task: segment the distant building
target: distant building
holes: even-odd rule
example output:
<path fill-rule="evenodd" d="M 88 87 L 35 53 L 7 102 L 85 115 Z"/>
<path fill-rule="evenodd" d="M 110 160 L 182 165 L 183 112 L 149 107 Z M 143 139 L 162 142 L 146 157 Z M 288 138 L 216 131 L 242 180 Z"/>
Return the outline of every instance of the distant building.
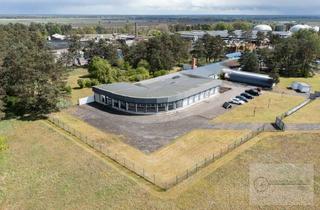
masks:
<path fill-rule="evenodd" d="M 236 52 L 232 53 L 226 54 L 226 57 L 229 59 L 239 59 L 241 57 L 242 53 L 240 52 Z"/>
<path fill-rule="evenodd" d="M 52 35 L 51 36 L 51 40 L 61 40 L 62 41 L 66 39 L 66 36 L 64 35 L 58 34 L 54 34 Z"/>
<path fill-rule="evenodd" d="M 253 30 L 253 31 L 264 32 L 270 32 L 274 30 L 270 27 L 272 26 L 266 25 L 258 25 L 254 27 Z"/>
<path fill-rule="evenodd" d="M 308 25 L 303 25 L 299 24 L 297 25 L 296 25 L 290 28 L 290 32 L 294 33 L 299 31 L 302 30 L 312 30 L 316 32 L 319 32 L 319 27 L 317 26 L 313 27 Z"/>

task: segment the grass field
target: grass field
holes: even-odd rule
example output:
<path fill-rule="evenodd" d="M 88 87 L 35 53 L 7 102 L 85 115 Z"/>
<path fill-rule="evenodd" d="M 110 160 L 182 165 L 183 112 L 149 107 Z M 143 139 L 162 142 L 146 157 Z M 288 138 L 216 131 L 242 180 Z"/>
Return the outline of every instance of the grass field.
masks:
<path fill-rule="evenodd" d="M 260 96 L 255 98 L 244 105 L 234 108 L 228 112 L 215 118 L 212 122 L 217 123 L 266 123 L 275 121 L 276 116 L 280 115 L 285 112 L 290 110 L 292 108 L 305 100 L 305 98 L 298 96 L 292 96 L 288 95 L 269 92 L 265 92 Z"/>
<path fill-rule="evenodd" d="M 146 154 L 126 144 L 121 141 L 122 136 L 119 136 L 103 132 L 77 118 L 66 113 L 61 112 L 54 115 L 73 128 L 79 131 L 84 135 L 91 136 L 90 138 L 96 140 L 102 144 L 106 144 L 109 149 L 119 157 L 122 157 L 135 164 L 135 168 L 144 168 L 145 174 L 148 174 L 148 177 L 155 175 L 160 183 L 166 183 L 176 178 L 176 175 L 181 175 L 201 161 L 202 162 L 206 158 L 212 157 L 212 154 L 220 154 L 221 149 L 226 150 L 226 147 L 230 144 L 244 136 L 249 134 L 250 131 L 245 130 L 241 131 L 234 131 L 230 130 L 226 131 L 222 130 L 195 130 L 190 132 L 185 135 L 180 137 L 167 146 L 151 154 Z"/>
<path fill-rule="evenodd" d="M 270 134 L 242 153 L 229 160 L 203 177 L 183 184 L 189 187 L 179 189 L 180 185 L 168 192 L 156 192 L 151 188 L 141 184 L 141 180 L 137 179 L 103 158 L 57 132 L 41 121 L 29 122 L 6 121 L 0 123 L 0 134 L 9 137 L 9 149 L 0 153 L 0 209 L 262 209 L 268 206 L 252 206 L 249 202 L 249 175 L 248 170 L 251 163 L 309 163 L 315 165 L 314 206 L 269 206 L 268 209 L 318 209 L 320 205 L 319 171 L 320 159 L 320 133 L 290 133 Z"/>
<path fill-rule="evenodd" d="M 291 87 L 289 86 L 294 82 L 304 82 L 312 86 L 312 90 L 315 91 L 320 91 L 320 74 L 316 74 L 314 77 L 310 78 L 285 78 L 281 77 L 280 79 L 280 83 L 275 87 L 279 89 L 277 90 L 286 91 L 284 92 L 291 91 L 292 93 L 292 90 L 288 90 L 287 87 Z"/>
<path fill-rule="evenodd" d="M 78 79 L 87 75 L 88 75 L 88 73 L 87 69 L 79 68 L 78 69 L 72 70 L 69 74 L 67 85 L 70 85 L 72 89 L 71 98 L 73 106 L 74 105 L 78 104 L 78 100 L 81 98 L 88 96 L 93 95 L 92 89 L 90 88 L 86 88 L 80 89 L 77 83 Z"/>
<path fill-rule="evenodd" d="M 311 102 L 311 103 L 299 110 L 297 112 L 290 116 L 284 119 L 285 123 L 320 123 L 320 99 L 318 99 L 316 100 Z"/>

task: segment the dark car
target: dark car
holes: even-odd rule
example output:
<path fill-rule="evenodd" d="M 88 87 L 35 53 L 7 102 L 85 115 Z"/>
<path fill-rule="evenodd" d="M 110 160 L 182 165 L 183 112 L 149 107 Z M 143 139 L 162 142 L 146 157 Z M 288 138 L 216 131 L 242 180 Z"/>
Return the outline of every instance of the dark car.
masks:
<path fill-rule="evenodd" d="M 259 92 L 253 89 L 248 89 L 250 90 L 246 90 L 245 92 L 253 96 L 259 96 Z"/>
<path fill-rule="evenodd" d="M 251 99 L 255 98 L 253 96 L 247 93 L 244 93 L 240 94 L 240 95 L 246 98 L 251 100 Z"/>
<path fill-rule="evenodd" d="M 258 88 L 254 88 L 254 90 L 258 91 L 260 94 L 262 90 L 260 87 L 256 87 Z"/>
<path fill-rule="evenodd" d="M 222 107 L 226 109 L 231 109 L 232 107 L 232 105 L 230 103 L 226 102 L 225 102 Z"/>
<path fill-rule="evenodd" d="M 237 99 L 238 97 L 238 99 L 243 101 L 247 103 L 248 101 L 248 99 L 243 96 L 236 96 Z"/>

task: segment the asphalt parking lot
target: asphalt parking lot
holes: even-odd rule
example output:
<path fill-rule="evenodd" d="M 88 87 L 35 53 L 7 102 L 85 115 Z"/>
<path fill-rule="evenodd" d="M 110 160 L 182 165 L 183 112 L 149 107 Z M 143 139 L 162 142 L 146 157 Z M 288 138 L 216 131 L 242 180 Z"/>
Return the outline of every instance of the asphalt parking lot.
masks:
<path fill-rule="evenodd" d="M 173 141 L 178 137 L 194 129 L 204 129 L 215 128 L 211 123 L 210 125 L 210 120 L 228 111 L 222 108 L 222 104 L 239 94 L 249 87 L 224 81 L 223 87 L 232 88 L 230 90 L 210 98 L 192 106 L 184 109 L 168 113 L 164 113 L 156 115 L 139 116 L 135 115 L 128 115 L 110 110 L 106 110 L 105 107 L 95 103 L 88 105 L 80 106 L 70 109 L 69 112 L 79 118 L 103 131 L 124 136 L 124 142 L 144 152 L 149 153 L 157 150 Z"/>

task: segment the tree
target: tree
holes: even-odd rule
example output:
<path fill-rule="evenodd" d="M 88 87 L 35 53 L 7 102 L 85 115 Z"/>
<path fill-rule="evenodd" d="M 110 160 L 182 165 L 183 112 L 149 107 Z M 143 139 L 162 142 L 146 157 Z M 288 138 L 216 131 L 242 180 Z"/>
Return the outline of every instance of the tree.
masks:
<path fill-rule="evenodd" d="M 52 55 L 46 47 L 43 37 L 39 37 L 38 33 L 29 33 L 18 43 L 11 46 L 4 59 L 0 73 L 2 79 L 0 82 L 0 86 L 4 88 L 5 95 L 3 99 L 7 117 L 11 114 L 22 116 L 38 117 L 42 115 L 58 109 L 57 105 L 61 98 L 66 97 L 65 79 L 66 71 L 60 63 L 55 63 Z M 42 42 L 42 45 L 38 44 Z"/>
<path fill-rule="evenodd" d="M 199 59 L 202 58 L 204 58 L 206 55 L 206 50 L 204 46 L 203 40 L 201 39 L 200 39 L 194 44 L 193 49 L 191 52 L 192 56 Z"/>
<path fill-rule="evenodd" d="M 95 41 L 90 41 L 87 47 L 84 49 L 85 57 L 89 59 L 89 60 L 96 56 L 103 58 L 109 61 L 112 65 L 116 65 L 118 57 L 117 56 L 117 45 L 112 43 L 108 43 L 107 40 L 103 39 L 100 39 L 98 43 L 94 42 Z"/>
<path fill-rule="evenodd" d="M 320 54 L 320 38 L 318 34 L 312 31 L 308 30 L 301 30 L 293 35 L 292 37 L 285 39 L 281 39 L 275 46 L 274 54 L 275 54 L 274 58 L 274 62 L 278 64 L 279 70 L 280 75 L 285 76 L 308 77 L 313 75 L 312 63 Z"/>
<path fill-rule="evenodd" d="M 192 49 L 191 54 L 199 59 L 200 58 L 205 58 L 206 62 L 210 62 L 213 59 L 215 61 L 219 59 L 219 58 L 223 56 L 225 49 L 225 42 L 219 36 L 217 37 L 210 36 L 209 34 L 205 34 L 202 39 L 198 40 L 195 45 L 193 51 Z"/>
<path fill-rule="evenodd" d="M 229 30 L 227 31 L 232 30 L 233 30 L 233 26 L 227 23 L 223 22 L 220 22 L 216 24 L 214 28 L 214 30 Z"/>
<path fill-rule="evenodd" d="M 100 83 L 113 83 L 117 81 L 118 75 L 117 69 L 113 68 L 112 67 L 107 60 L 104 59 L 100 57 L 93 57 L 89 65 L 89 69 L 88 70 L 91 78 L 97 79 Z"/>
<path fill-rule="evenodd" d="M 257 39 L 257 43 L 259 46 L 262 45 L 263 41 L 266 39 L 266 34 L 264 32 L 258 31 L 256 37 L 257 35 L 256 41 Z"/>
<path fill-rule="evenodd" d="M 70 55 L 65 55 L 67 56 L 66 60 L 72 60 L 73 63 L 73 60 L 80 57 L 80 52 L 82 48 L 81 47 L 81 43 L 80 41 L 81 37 L 77 35 L 72 35 L 69 42 L 69 46 L 68 53 Z"/>
<path fill-rule="evenodd" d="M 247 51 L 245 52 L 244 52 L 239 61 L 241 66 L 242 71 L 253 72 L 259 72 L 259 61 L 257 56 L 255 52 L 251 52 Z"/>
<path fill-rule="evenodd" d="M 141 67 L 146 69 L 147 70 L 151 69 L 150 68 L 150 64 L 148 63 L 149 62 L 143 59 L 142 60 L 141 59 L 137 65 L 138 68 Z"/>
<path fill-rule="evenodd" d="M 252 28 L 252 24 L 248 22 L 242 21 L 237 21 L 233 23 L 232 22 L 233 29 L 236 30 L 240 30 L 247 31 L 251 29 Z"/>
<path fill-rule="evenodd" d="M 131 46 L 128 51 L 124 56 L 125 60 L 131 64 L 135 69 L 141 60 L 146 60 L 150 65 L 150 71 L 152 72 L 163 69 L 171 69 L 173 66 L 178 64 L 183 61 L 188 59 L 189 54 L 188 49 L 189 51 L 189 43 L 183 40 L 180 36 L 176 35 L 171 35 L 164 33 L 162 35 L 150 38 L 148 41 L 144 41 L 140 42 L 135 45 Z"/>

